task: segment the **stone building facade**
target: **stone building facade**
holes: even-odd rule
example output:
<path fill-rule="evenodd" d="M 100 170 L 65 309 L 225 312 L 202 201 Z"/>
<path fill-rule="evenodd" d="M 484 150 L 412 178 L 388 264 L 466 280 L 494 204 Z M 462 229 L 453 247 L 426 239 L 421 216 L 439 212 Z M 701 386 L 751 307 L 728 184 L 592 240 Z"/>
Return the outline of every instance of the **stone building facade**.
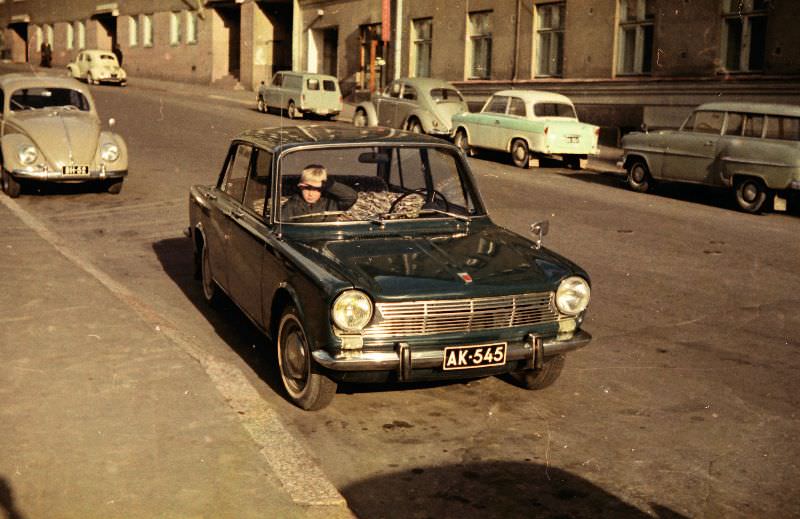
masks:
<path fill-rule="evenodd" d="M 39 63 L 41 42 L 51 42 L 54 67 L 63 67 L 82 48 L 108 48 L 119 43 L 129 75 L 172 79 L 207 84 L 237 85 L 251 90 L 277 70 L 302 69 L 337 75 L 347 96 L 360 99 L 397 76 L 437 76 L 456 83 L 474 107 L 496 89 L 514 87 L 557 91 L 573 97 L 583 118 L 603 126 L 631 128 L 644 122 L 652 126 L 676 126 L 689 107 L 705 101 L 719 98 L 800 104 L 800 10 L 795 0 L 116 0 L 0 0 L 3 58 L 16 62 Z"/>

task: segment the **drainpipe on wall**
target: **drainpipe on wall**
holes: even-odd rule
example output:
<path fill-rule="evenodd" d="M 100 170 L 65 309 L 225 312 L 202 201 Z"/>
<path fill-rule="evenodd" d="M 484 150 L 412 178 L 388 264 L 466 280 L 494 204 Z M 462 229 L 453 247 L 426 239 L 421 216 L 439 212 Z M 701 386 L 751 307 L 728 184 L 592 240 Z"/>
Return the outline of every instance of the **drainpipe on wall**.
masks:
<path fill-rule="evenodd" d="M 302 15 L 298 0 L 292 0 L 292 70 L 298 71 L 302 69 L 302 60 L 301 51 L 303 27 L 302 20 Z"/>
<path fill-rule="evenodd" d="M 512 62 L 512 81 L 516 81 L 518 73 L 517 69 L 518 67 L 518 49 L 520 33 L 520 8 L 521 0 L 516 0 L 515 30 L 515 35 L 514 40 Z"/>
<path fill-rule="evenodd" d="M 403 0 L 396 0 L 396 11 L 395 34 L 394 65 L 394 79 L 399 79 L 401 75 L 401 68 L 402 51 L 401 47 L 404 22 L 403 15 Z"/>

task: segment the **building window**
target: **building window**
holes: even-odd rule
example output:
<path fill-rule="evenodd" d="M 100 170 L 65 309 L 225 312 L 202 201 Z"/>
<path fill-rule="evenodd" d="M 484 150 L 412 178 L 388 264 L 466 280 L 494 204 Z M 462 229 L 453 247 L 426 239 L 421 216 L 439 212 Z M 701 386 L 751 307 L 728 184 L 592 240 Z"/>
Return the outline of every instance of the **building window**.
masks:
<path fill-rule="evenodd" d="M 186 22 L 186 43 L 193 44 L 197 43 L 197 31 L 198 15 L 196 11 L 187 11 Z"/>
<path fill-rule="evenodd" d="M 536 25 L 536 50 L 537 54 L 536 71 L 536 76 L 561 76 L 563 72 L 563 54 L 564 24 L 565 2 L 550 4 L 542 4 L 537 6 L 536 11 L 537 18 Z"/>
<path fill-rule="evenodd" d="M 40 26 L 36 26 L 34 30 L 34 48 L 39 50 L 44 42 L 43 31 Z"/>
<path fill-rule="evenodd" d="M 492 50 L 491 11 L 469 13 L 469 19 L 468 34 L 470 50 L 469 51 L 469 78 L 489 78 L 491 75 L 491 54 Z"/>
<path fill-rule="evenodd" d="M 414 68 L 412 72 L 412 76 L 421 77 L 431 77 L 432 37 L 432 18 L 422 19 L 414 20 L 412 26 L 412 37 L 413 41 L 411 62 Z"/>
<path fill-rule="evenodd" d="M 45 25 L 44 26 L 44 34 L 45 42 L 49 44 L 50 44 L 51 48 L 53 46 L 54 36 L 54 30 L 52 25 L 47 24 Z"/>
<path fill-rule="evenodd" d="M 765 61 L 767 13 L 770 0 L 723 0 L 723 15 L 724 19 L 722 41 L 725 70 L 746 72 L 763 70 Z"/>
<path fill-rule="evenodd" d="M 142 45 L 146 47 L 153 47 L 153 34 L 152 15 L 148 14 L 143 14 L 145 15 L 141 15 L 142 37 Z"/>
<path fill-rule="evenodd" d="M 174 46 L 180 44 L 181 37 L 180 30 L 180 13 L 176 12 L 170 12 L 170 44 Z"/>
<path fill-rule="evenodd" d="M 70 23 L 66 23 L 66 48 L 71 51 L 74 47 L 74 26 Z"/>
<path fill-rule="evenodd" d="M 130 47 L 134 47 L 138 45 L 138 22 L 136 16 L 128 16 L 128 32 L 129 40 L 128 42 Z"/>
<path fill-rule="evenodd" d="M 654 0 L 619 0 L 619 15 L 618 66 L 617 70 L 619 74 L 649 74 L 652 70 L 653 40 Z"/>
<path fill-rule="evenodd" d="M 75 35 L 77 40 L 76 45 L 78 49 L 84 49 L 86 44 L 85 23 L 79 20 L 76 24 L 76 33 Z"/>

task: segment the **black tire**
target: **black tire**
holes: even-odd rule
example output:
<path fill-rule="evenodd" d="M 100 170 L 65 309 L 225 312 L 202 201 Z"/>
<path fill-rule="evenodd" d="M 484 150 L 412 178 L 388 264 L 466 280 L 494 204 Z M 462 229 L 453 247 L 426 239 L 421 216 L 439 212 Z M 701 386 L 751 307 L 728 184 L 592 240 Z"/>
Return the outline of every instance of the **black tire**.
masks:
<path fill-rule="evenodd" d="M 326 407 L 332 400 L 336 393 L 337 384 L 326 376 L 314 372 L 311 354 L 302 322 L 296 309 L 292 306 L 288 306 L 282 314 L 277 333 L 277 341 L 279 369 L 282 382 L 289 398 L 293 403 L 304 410 L 313 411 Z"/>
<path fill-rule="evenodd" d="M 587 163 L 587 159 L 579 155 L 568 155 L 565 160 L 567 167 L 574 170 L 579 171 L 586 168 Z"/>
<path fill-rule="evenodd" d="M 258 100 L 257 101 L 257 111 L 261 113 L 266 113 L 267 109 L 266 110 L 266 105 L 263 98 L 259 96 Z"/>
<path fill-rule="evenodd" d="M 353 125 L 357 127 L 366 127 L 368 124 L 368 119 L 366 114 L 364 110 L 358 109 L 355 113 L 353 119 Z"/>
<path fill-rule="evenodd" d="M 530 152 L 527 143 L 521 139 L 515 139 L 511 145 L 511 157 L 515 166 L 526 169 L 530 167 Z"/>
<path fill-rule="evenodd" d="M 424 133 L 424 129 L 418 119 L 412 117 L 407 124 L 407 130 L 413 133 Z"/>
<path fill-rule="evenodd" d="M 735 196 L 738 206 L 744 211 L 753 214 L 759 213 L 763 208 L 764 204 L 767 199 L 767 188 L 760 179 L 750 178 L 746 178 L 736 182 L 735 187 Z"/>
<path fill-rule="evenodd" d="M 203 296 L 207 303 L 212 306 L 216 306 L 219 302 L 220 298 L 220 290 L 216 282 L 214 281 L 207 244 L 203 243 L 201 254 L 201 281 Z"/>
<path fill-rule="evenodd" d="M 456 133 L 454 139 L 454 144 L 465 154 L 469 155 L 471 150 L 468 142 L 468 138 L 466 133 L 464 129 L 459 129 Z"/>
<path fill-rule="evenodd" d="M 532 390 L 536 390 L 545 388 L 553 384 L 559 377 L 565 364 L 566 355 L 556 355 L 545 360 L 541 369 L 537 370 L 529 369 L 513 372 L 510 375 L 516 385 L 525 389 Z"/>
<path fill-rule="evenodd" d="M 644 193 L 648 191 L 652 188 L 652 178 L 648 168 L 645 162 L 641 160 L 634 160 L 629 165 L 626 180 L 629 187 L 634 191 Z"/>
<path fill-rule="evenodd" d="M 122 189 L 123 184 L 123 180 L 115 180 L 109 182 L 106 188 L 108 193 L 116 195 L 120 193 Z"/>
<path fill-rule="evenodd" d="M 2 188 L 5 193 L 11 198 L 16 198 L 20 196 L 21 190 L 21 184 L 10 174 L 3 168 L 2 175 Z"/>
<path fill-rule="evenodd" d="M 287 108 L 287 115 L 289 119 L 296 119 L 302 117 L 302 116 L 303 115 L 298 112 L 295 104 L 294 101 L 290 101 Z"/>

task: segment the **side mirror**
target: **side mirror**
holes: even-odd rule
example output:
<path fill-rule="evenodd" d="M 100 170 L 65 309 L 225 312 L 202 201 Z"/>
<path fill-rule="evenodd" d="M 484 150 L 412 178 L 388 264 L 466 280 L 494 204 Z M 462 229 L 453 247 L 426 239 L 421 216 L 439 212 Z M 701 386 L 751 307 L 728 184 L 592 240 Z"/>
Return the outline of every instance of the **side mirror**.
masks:
<path fill-rule="evenodd" d="M 547 220 L 531 223 L 530 232 L 534 235 L 535 246 L 536 250 L 541 248 L 542 239 L 549 231 L 549 221 Z"/>
<path fill-rule="evenodd" d="M 108 122 L 109 126 L 110 130 L 111 128 L 112 130 L 116 123 L 115 119 L 112 117 L 113 118 L 109 118 Z"/>

